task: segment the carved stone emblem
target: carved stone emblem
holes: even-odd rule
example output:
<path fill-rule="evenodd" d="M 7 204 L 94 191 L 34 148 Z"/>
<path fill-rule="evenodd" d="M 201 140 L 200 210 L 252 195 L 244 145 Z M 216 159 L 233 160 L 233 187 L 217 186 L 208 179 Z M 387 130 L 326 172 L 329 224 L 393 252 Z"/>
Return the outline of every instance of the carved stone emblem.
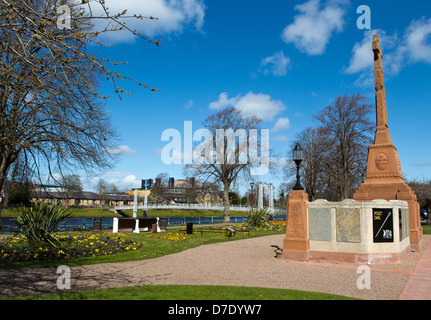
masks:
<path fill-rule="evenodd" d="M 379 170 L 383 170 L 387 168 L 388 164 L 388 156 L 384 153 L 378 153 L 375 160 L 376 166 Z"/>

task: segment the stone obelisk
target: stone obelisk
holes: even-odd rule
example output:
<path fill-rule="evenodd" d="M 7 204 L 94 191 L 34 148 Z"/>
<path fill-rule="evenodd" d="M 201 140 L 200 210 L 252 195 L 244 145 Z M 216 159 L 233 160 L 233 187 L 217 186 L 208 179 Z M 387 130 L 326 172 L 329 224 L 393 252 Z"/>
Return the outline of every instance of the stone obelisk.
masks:
<path fill-rule="evenodd" d="M 396 200 L 403 200 L 408 202 L 409 210 L 409 219 L 410 239 L 412 248 L 419 249 L 422 243 L 423 235 L 420 220 L 419 206 L 416 196 L 410 187 L 404 182 L 400 161 L 396 147 L 392 143 L 388 123 L 386 100 L 382 61 L 383 56 L 378 35 L 374 35 L 373 39 L 372 48 L 374 55 L 375 85 L 376 115 L 376 128 L 374 144 L 369 146 L 366 176 L 364 183 L 358 188 L 353 197 L 356 201 L 371 201 L 375 199 Z"/>

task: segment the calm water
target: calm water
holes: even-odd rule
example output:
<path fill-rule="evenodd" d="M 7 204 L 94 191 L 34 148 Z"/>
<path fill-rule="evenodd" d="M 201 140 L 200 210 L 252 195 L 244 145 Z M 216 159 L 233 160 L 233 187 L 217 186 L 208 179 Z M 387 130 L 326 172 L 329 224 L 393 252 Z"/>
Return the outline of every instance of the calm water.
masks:
<path fill-rule="evenodd" d="M 219 223 L 223 220 L 221 216 L 214 216 L 210 217 L 167 217 L 167 225 L 178 225 L 190 223 L 197 224 L 206 224 Z M 64 223 L 60 225 L 60 228 L 64 230 L 83 229 L 93 229 L 94 218 L 71 218 Z M 2 218 L 2 226 L 3 232 L 13 232 L 16 225 L 14 218 Z M 113 222 L 113 217 L 106 217 L 104 218 L 96 218 L 98 219 L 102 219 L 102 228 L 112 228 Z M 240 223 L 245 221 L 246 217 L 240 216 L 235 216 L 230 218 L 233 223 Z M 282 221 L 286 220 L 286 215 L 275 215 L 273 221 Z"/>

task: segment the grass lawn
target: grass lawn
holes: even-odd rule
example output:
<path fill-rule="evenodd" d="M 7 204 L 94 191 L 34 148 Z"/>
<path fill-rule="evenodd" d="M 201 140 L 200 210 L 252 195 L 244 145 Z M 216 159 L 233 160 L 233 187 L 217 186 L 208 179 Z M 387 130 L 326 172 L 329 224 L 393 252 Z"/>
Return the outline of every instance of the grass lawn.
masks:
<path fill-rule="evenodd" d="M 323 293 L 299 291 L 295 290 L 248 287 L 216 286 L 167 285 L 161 285 L 157 286 L 142 286 L 95 290 L 89 290 L 73 292 L 63 292 L 59 293 L 17 297 L 16 300 L 355 300 L 355 299 L 347 297 Z"/>
<path fill-rule="evenodd" d="M 114 288 L 110 289 L 81 291 L 18 297 L 12 298 L 19 300 L 338 300 L 351 299 L 346 297 L 328 294 L 281 289 L 222 286 L 164 285 L 160 286 L 145 286 Z M 210 233 L 187 235 L 173 232 L 157 235 L 145 233 L 123 235 L 125 239 L 136 241 L 142 244 L 139 249 L 105 256 L 96 256 L 62 260 L 17 262 L 4 264 L 0 264 L 1 268 L 21 268 L 56 267 L 60 264 L 65 264 L 73 266 L 111 262 L 119 262 L 148 259 L 178 252 L 191 248 L 207 244 L 228 241 L 233 241 L 241 239 L 278 234 L 282 234 L 286 231 L 282 230 L 252 230 L 249 235 L 240 233 L 236 234 L 234 238 L 218 233 Z M 169 239 L 180 239 L 175 241 Z"/>
<path fill-rule="evenodd" d="M 431 234 L 431 225 L 422 225 L 423 233 L 424 234 Z"/>
<path fill-rule="evenodd" d="M 185 250 L 207 244 L 228 241 L 278 234 L 282 234 L 286 231 L 262 230 L 253 230 L 248 235 L 245 233 L 238 233 L 233 237 L 228 237 L 223 234 L 206 232 L 202 235 L 198 233 L 186 236 L 182 233 L 178 233 L 180 228 L 176 229 L 169 229 L 167 232 L 159 234 L 155 237 L 150 233 L 131 233 L 123 234 L 124 239 L 139 242 L 142 246 L 135 250 L 109 255 L 97 255 L 85 257 L 59 260 L 38 260 L 15 262 L 2 262 L 0 255 L 0 268 L 4 269 L 13 268 L 27 268 L 50 267 L 57 267 L 61 262 L 70 266 L 77 266 L 102 263 L 132 261 L 148 259 L 159 257 L 164 255 L 176 253 Z M 200 227 L 194 228 L 197 232 Z"/>

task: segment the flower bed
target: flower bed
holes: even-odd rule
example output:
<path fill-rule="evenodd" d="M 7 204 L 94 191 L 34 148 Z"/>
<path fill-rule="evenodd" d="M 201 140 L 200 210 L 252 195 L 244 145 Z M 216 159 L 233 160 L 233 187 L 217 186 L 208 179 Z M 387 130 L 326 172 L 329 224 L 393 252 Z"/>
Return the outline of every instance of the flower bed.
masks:
<path fill-rule="evenodd" d="M 177 242 L 185 240 L 192 238 L 191 237 L 181 233 L 152 233 L 147 235 L 146 236 L 146 237 L 151 238 L 167 240 L 173 241 Z"/>
<path fill-rule="evenodd" d="M 0 263 L 10 262 L 46 260 L 68 259 L 93 256 L 108 255 L 133 250 L 140 248 L 142 244 L 124 238 L 122 234 L 113 235 L 105 233 L 75 233 L 73 234 L 60 234 L 54 236 L 58 241 L 58 246 L 41 245 L 35 246 L 29 244 L 25 236 L 16 236 L 12 238 L 0 237 Z"/>
<path fill-rule="evenodd" d="M 228 227 L 234 229 L 239 232 L 262 231 L 286 231 L 286 221 L 269 221 L 268 226 L 260 228 L 256 227 L 252 227 L 245 223 L 233 225 L 217 226 L 210 226 L 205 228 L 205 232 L 216 233 L 226 233 L 226 228 Z M 193 229 L 194 233 L 199 233 L 201 232 L 199 228 Z M 182 230 L 183 232 L 187 229 L 183 226 Z"/>

